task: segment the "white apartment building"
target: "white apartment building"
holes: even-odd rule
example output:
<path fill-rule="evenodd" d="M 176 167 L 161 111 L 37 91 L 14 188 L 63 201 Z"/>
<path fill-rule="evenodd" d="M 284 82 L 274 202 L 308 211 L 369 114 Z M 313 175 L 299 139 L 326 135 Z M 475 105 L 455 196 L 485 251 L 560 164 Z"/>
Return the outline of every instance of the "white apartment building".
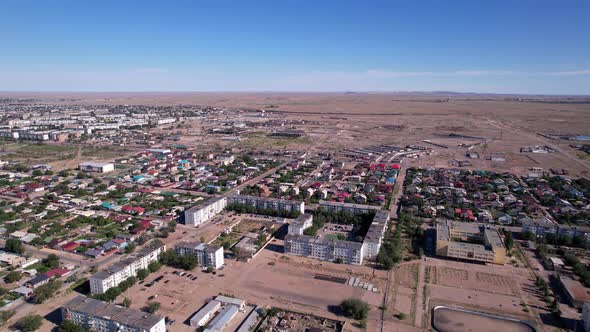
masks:
<path fill-rule="evenodd" d="M 218 198 L 212 198 L 205 201 L 185 211 L 184 216 L 185 216 L 184 223 L 190 225 L 196 226 L 208 220 L 224 210 L 227 205 L 227 197 L 220 197 Z"/>
<path fill-rule="evenodd" d="M 373 220 L 363 241 L 365 248 L 364 254 L 366 259 L 375 259 L 380 250 L 390 217 L 389 213 L 385 211 L 378 211 L 375 215 Z"/>
<path fill-rule="evenodd" d="M 367 205 L 339 202 L 320 200 L 319 206 L 327 211 L 331 211 L 335 212 L 344 211 L 350 212 L 354 214 L 360 214 L 367 213 L 371 211 L 376 211 L 380 210 L 380 207 Z"/>
<path fill-rule="evenodd" d="M 105 332 L 166 332 L 165 318 L 160 316 L 146 313 L 135 309 L 128 308 L 79 295 L 63 305 L 61 309 L 62 320 L 70 320 L 74 323 L 90 331 Z"/>
<path fill-rule="evenodd" d="M 364 256 L 364 244 L 356 242 L 336 240 L 303 235 L 290 234 L 285 237 L 284 242 L 285 253 L 328 261 L 333 261 L 340 260 L 347 264 L 362 265 Z"/>
<path fill-rule="evenodd" d="M 216 269 L 221 268 L 224 264 L 224 251 L 222 246 L 216 246 L 198 242 L 190 242 L 184 241 L 176 244 L 175 249 L 178 254 L 182 256 L 184 255 L 191 254 L 196 256 L 199 266 L 210 266 Z"/>
<path fill-rule="evenodd" d="M 305 212 L 305 207 L 303 201 L 288 200 L 283 199 L 269 198 L 241 195 L 228 196 L 228 204 L 238 204 L 249 205 L 261 209 L 270 209 L 282 211 L 298 212 L 302 214 Z"/>
<path fill-rule="evenodd" d="M 79 165 L 79 170 L 86 172 L 106 173 L 107 172 L 114 171 L 114 164 L 112 163 L 107 163 L 89 162 L 85 162 L 80 164 Z"/>
<path fill-rule="evenodd" d="M 291 223 L 289 224 L 288 229 L 288 234 L 292 234 L 303 235 L 305 229 L 306 229 L 312 226 L 313 222 L 313 215 L 309 214 L 301 214 Z"/>
<path fill-rule="evenodd" d="M 149 264 L 158 260 L 160 254 L 164 252 L 166 248 L 164 244 L 156 240 L 147 245 L 136 253 L 112 265 L 106 269 L 95 273 L 90 279 L 90 288 L 92 294 L 98 294 L 106 292 L 110 288 L 118 286 L 123 281 L 130 277 L 137 275 L 137 271 L 141 269 L 147 269 Z"/>

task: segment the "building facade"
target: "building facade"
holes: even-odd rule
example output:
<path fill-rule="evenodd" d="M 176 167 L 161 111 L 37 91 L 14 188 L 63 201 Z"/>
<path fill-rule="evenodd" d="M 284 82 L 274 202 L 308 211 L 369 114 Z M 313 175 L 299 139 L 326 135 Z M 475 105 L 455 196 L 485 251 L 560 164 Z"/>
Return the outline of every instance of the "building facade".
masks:
<path fill-rule="evenodd" d="M 270 209 L 279 211 L 296 212 L 303 214 L 305 211 L 304 202 L 300 201 L 280 199 L 259 197 L 254 196 L 238 195 L 228 196 L 228 204 L 236 204 L 247 205 L 252 206 L 259 209 Z"/>
<path fill-rule="evenodd" d="M 437 222 L 436 231 L 436 254 L 439 256 L 488 263 L 501 264 L 505 264 L 506 260 L 506 249 L 502 240 L 496 228 L 488 226 L 480 226 L 474 223 L 456 222 Z"/>
<path fill-rule="evenodd" d="M 344 211 L 349 212 L 355 214 L 363 214 L 371 212 L 380 210 L 381 207 L 368 205 L 339 202 L 320 200 L 319 205 L 324 210 L 331 212 L 337 212 Z"/>
<path fill-rule="evenodd" d="M 288 234 L 284 240 L 284 247 L 285 253 L 328 261 L 340 261 L 347 264 L 362 265 L 364 256 L 364 244 L 362 243 L 322 238 L 304 235 Z"/>
<path fill-rule="evenodd" d="M 288 234 L 293 234 L 302 235 L 304 234 L 304 230 L 312 226 L 313 222 L 313 215 L 309 214 L 301 214 L 291 223 L 289 224 L 288 229 Z"/>
<path fill-rule="evenodd" d="M 106 292 L 110 288 L 118 286 L 122 282 L 130 277 L 137 275 L 137 271 L 141 269 L 147 269 L 149 264 L 158 260 L 160 254 L 164 252 L 166 248 L 164 244 L 156 240 L 147 245 L 136 253 L 127 257 L 119 262 L 112 265 L 106 269 L 96 273 L 89 279 L 91 292 L 93 294 L 98 294 Z"/>
<path fill-rule="evenodd" d="M 196 226 L 208 220 L 224 210 L 227 205 L 227 197 L 220 197 L 218 198 L 212 198 L 205 201 L 185 211 L 184 216 L 184 224 Z"/>
<path fill-rule="evenodd" d="M 165 318 L 135 310 L 79 295 L 63 305 L 61 309 L 62 319 L 66 320 L 70 320 L 74 323 L 90 331 L 105 332 L 166 332 Z"/>
<path fill-rule="evenodd" d="M 110 163 L 85 162 L 80 164 L 79 165 L 79 169 L 82 171 L 87 172 L 104 173 L 109 172 L 114 170 L 114 164 Z"/>
<path fill-rule="evenodd" d="M 198 242 L 178 242 L 175 247 L 176 252 L 181 256 L 190 254 L 196 256 L 199 266 L 204 266 L 208 267 L 210 266 L 216 269 L 221 268 L 224 264 L 224 255 L 223 257 L 224 249 L 220 246 L 216 246 Z"/>

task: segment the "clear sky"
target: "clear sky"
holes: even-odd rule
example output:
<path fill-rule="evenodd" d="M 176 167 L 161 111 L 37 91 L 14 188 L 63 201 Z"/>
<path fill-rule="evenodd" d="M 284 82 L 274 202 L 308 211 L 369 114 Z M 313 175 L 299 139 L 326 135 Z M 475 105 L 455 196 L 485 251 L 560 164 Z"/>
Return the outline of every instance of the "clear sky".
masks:
<path fill-rule="evenodd" d="M 443 91 L 550 94 L 590 94 L 590 0 L 471 0 L 405 1 L 243 0 L 169 1 L 3 0 L 0 5 L 0 90 L 17 91 L 371 91 Z"/>

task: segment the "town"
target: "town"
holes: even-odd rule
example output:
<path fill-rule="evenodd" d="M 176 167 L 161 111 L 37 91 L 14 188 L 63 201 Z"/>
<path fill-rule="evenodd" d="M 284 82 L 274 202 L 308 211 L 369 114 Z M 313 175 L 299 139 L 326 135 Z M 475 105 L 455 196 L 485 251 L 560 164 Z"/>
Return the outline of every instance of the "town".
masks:
<path fill-rule="evenodd" d="M 439 135 L 425 141 L 409 136 L 402 141 L 362 139 L 336 117 L 282 113 L 271 109 L 191 105 L 165 106 L 60 103 L 8 98 L 1 105 L 0 235 L 1 293 L 0 325 L 22 330 L 103 331 L 299 331 L 454 330 L 447 325 L 458 320 L 473 330 L 481 323 L 521 331 L 575 330 L 590 323 L 590 281 L 587 264 L 590 241 L 590 183 L 577 165 L 542 168 L 536 158 L 555 158 L 561 148 L 551 146 L 549 154 L 515 148 L 508 160 L 492 150 L 498 136 Z M 357 123 L 384 137 L 394 126 L 376 126 L 360 117 Z M 517 156 L 536 162 L 500 171 L 498 165 L 514 162 Z M 338 145 L 330 133 L 337 132 L 352 144 Z"/>

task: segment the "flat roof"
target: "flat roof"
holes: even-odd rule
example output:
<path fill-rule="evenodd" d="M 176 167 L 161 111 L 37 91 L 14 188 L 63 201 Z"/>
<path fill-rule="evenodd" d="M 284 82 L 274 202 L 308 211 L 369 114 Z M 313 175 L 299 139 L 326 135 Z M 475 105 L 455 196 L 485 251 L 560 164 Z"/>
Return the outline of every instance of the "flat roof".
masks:
<path fill-rule="evenodd" d="M 80 295 L 79 295 L 63 305 L 63 309 L 75 311 L 113 321 L 129 326 L 149 330 L 165 318 L 156 315 L 150 314 L 134 309 L 128 308 L 90 298 Z"/>
<path fill-rule="evenodd" d="M 196 322 L 200 321 L 205 317 L 218 309 L 221 305 L 220 301 L 213 300 L 209 302 L 194 315 L 192 316 L 190 320 L 191 322 L 195 321 Z"/>

